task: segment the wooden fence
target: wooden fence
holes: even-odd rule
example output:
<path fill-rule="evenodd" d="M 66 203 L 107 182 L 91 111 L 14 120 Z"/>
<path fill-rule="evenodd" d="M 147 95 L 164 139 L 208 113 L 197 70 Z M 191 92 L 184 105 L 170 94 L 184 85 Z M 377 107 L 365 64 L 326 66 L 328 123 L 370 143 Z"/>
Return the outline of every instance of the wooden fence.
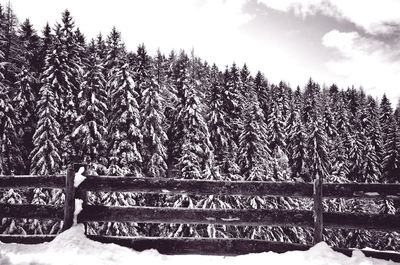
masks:
<path fill-rule="evenodd" d="M 0 218 L 29 218 L 63 220 L 63 230 L 70 228 L 73 222 L 74 205 L 75 197 L 84 199 L 83 209 L 78 218 L 78 222 L 125 222 L 158 223 L 210 224 L 250 226 L 293 226 L 314 228 L 314 245 L 322 240 L 323 228 L 341 228 L 395 231 L 400 231 L 400 215 L 351 213 L 323 212 L 322 198 L 349 198 L 400 199 L 400 184 L 327 184 L 317 180 L 311 183 L 270 182 L 234 181 L 236 182 L 152 178 L 143 178 L 100 176 L 88 176 L 75 190 L 74 184 L 75 170 L 70 168 L 66 175 L 46 176 L 0 176 L 0 189 L 43 188 L 57 188 L 65 190 L 65 202 L 62 207 L 39 205 L 0 204 Z M 312 211 L 302 210 L 259 209 L 211 209 L 155 207 L 124 207 L 89 205 L 85 203 L 87 192 L 128 192 L 166 194 L 270 196 L 313 198 L 314 204 Z M 270 251 L 281 253 L 292 250 L 306 250 L 312 246 L 298 244 L 246 239 L 177 238 L 143 237 L 120 237 L 88 235 L 91 239 L 106 243 L 114 243 L 138 250 L 154 248 L 165 254 L 199 254 L 232 255 Z M 0 241 L 31 244 L 51 241 L 55 236 L 22 236 L 0 235 Z M 367 251 L 363 250 L 366 256 L 400 261 L 400 253 Z M 335 248 L 334 249 L 347 255 L 351 255 L 352 250 Z"/>

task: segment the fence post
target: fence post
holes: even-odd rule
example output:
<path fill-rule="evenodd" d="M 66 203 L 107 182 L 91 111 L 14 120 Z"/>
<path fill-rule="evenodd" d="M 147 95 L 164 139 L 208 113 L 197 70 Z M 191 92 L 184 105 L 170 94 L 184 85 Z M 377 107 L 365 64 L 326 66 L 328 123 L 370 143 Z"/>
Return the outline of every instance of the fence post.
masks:
<path fill-rule="evenodd" d="M 322 194 L 322 180 L 321 178 L 317 176 L 314 181 L 313 196 L 314 203 L 313 204 L 314 229 L 314 241 L 313 243 L 314 245 L 322 241 L 323 241 L 323 215 Z"/>
<path fill-rule="evenodd" d="M 77 173 L 82 166 L 84 169 L 82 173 L 82 175 L 85 175 L 87 172 L 87 164 L 85 163 L 74 163 L 73 168 L 74 168 L 74 172 Z M 82 207 L 84 207 L 87 203 L 87 192 L 83 192 L 83 193 L 76 194 L 76 197 L 80 199 L 82 199 L 83 203 L 82 202 Z M 84 229 L 86 235 L 87 233 L 87 225 L 88 224 L 84 223 Z"/>
<path fill-rule="evenodd" d="M 63 226 L 62 231 L 64 231 L 68 229 L 72 226 L 73 222 L 75 207 L 75 191 L 74 182 L 75 174 L 74 169 L 70 166 L 69 168 L 68 166 L 65 182 L 65 196 L 64 209 L 64 213 Z"/>

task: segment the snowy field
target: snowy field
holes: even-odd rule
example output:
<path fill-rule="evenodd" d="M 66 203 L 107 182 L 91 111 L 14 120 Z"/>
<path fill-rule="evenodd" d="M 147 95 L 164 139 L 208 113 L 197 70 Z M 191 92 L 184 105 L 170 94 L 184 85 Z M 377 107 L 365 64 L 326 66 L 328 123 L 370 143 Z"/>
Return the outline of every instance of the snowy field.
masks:
<path fill-rule="evenodd" d="M 294 251 L 283 254 L 269 253 L 251 254 L 234 257 L 211 256 L 189 255 L 176 255 L 172 256 L 160 254 L 154 250 L 139 252 L 113 244 L 104 244 L 87 239 L 84 234 L 84 229 L 83 225 L 77 225 L 62 233 L 51 242 L 35 245 L 7 244 L 0 243 L 0 265 L 110 265 L 154 264 L 163 265 L 185 265 L 189 264 L 226 265 L 262 264 L 297 265 L 378 265 L 399 264 L 397 263 L 370 258 L 366 258 L 359 250 L 354 251 L 352 257 L 348 257 L 342 254 L 333 251 L 324 243 L 319 244 L 307 251 Z"/>

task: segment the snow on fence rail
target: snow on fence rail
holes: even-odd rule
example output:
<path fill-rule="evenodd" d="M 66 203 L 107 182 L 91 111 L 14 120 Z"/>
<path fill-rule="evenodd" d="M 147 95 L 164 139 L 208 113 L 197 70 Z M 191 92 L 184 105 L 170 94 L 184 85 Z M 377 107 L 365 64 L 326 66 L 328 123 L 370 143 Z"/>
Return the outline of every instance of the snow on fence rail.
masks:
<path fill-rule="evenodd" d="M 78 215 L 78 222 L 102 221 L 125 222 L 172 223 L 238 225 L 262 226 L 260 225 L 314 227 L 314 244 L 322 241 L 322 228 L 347 228 L 396 231 L 400 231 L 400 215 L 323 212 L 322 198 L 355 198 L 400 199 L 400 184 L 323 184 L 318 179 L 313 183 L 265 182 L 238 181 L 234 182 L 153 178 L 142 178 L 103 176 L 86 176 L 85 180 L 75 189 L 74 184 L 75 172 L 80 166 L 76 165 L 67 171 L 67 175 L 43 176 L 0 176 L 0 188 L 59 188 L 65 190 L 65 204 L 61 207 L 41 205 L 22 205 L 0 204 L 0 218 L 30 218 L 63 220 L 63 230 L 70 228 L 73 222 L 75 197 L 85 199 L 88 191 L 119 192 L 132 192 L 166 194 L 229 195 L 254 196 L 280 196 L 313 198 L 314 206 L 312 211 L 300 210 L 258 209 L 199 209 L 156 207 L 115 207 L 84 204 L 82 212 Z M 91 239 L 107 243 L 112 242 L 138 250 L 154 248 L 165 254 L 191 253 L 203 254 L 232 255 L 259 252 L 271 250 L 280 253 L 291 250 L 307 250 L 310 246 L 290 243 L 243 239 L 173 238 L 131 238 L 87 235 Z M 0 235 L 0 241 L 33 244 L 52 240 L 55 236 L 12 236 Z M 400 261 L 400 254 L 369 251 L 362 251 L 368 256 Z M 350 256 L 352 250 L 335 248 L 339 251 Z"/>

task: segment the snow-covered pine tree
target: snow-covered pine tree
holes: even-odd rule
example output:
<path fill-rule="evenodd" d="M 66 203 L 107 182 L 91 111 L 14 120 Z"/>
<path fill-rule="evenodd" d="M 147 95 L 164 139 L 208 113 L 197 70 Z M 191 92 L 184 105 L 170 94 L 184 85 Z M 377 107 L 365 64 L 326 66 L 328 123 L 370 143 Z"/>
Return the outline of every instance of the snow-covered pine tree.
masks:
<path fill-rule="evenodd" d="M 23 160 L 22 153 L 19 147 L 19 139 L 16 128 L 17 122 L 17 114 L 11 103 L 9 96 L 10 90 L 8 86 L 4 82 L 4 77 L 2 72 L 0 68 L 0 149 L 1 153 L 0 160 L 0 175 L 20 174 L 24 171 L 25 164 Z M 3 64 L 0 64 L 1 69 L 2 68 Z M 0 51 L 0 58 L 2 55 Z"/>
<path fill-rule="evenodd" d="M 271 177 L 272 169 L 270 163 L 272 159 L 271 156 L 271 152 L 269 148 L 269 140 L 267 135 L 268 129 L 264 121 L 264 117 L 262 111 L 256 101 L 255 100 L 248 102 L 248 107 L 246 113 L 245 125 L 240 136 L 238 155 L 238 162 L 241 174 L 245 180 L 260 181 L 272 179 L 265 179 Z"/>
<path fill-rule="evenodd" d="M 13 100 L 15 108 L 19 121 L 18 125 L 16 127 L 20 141 L 20 145 L 22 149 L 24 161 L 28 161 L 28 157 L 33 148 L 32 143 L 32 139 L 35 128 L 37 121 L 35 110 L 36 100 L 36 94 L 32 86 L 33 82 L 32 80 L 33 78 L 30 72 L 23 66 L 20 73 L 17 76 L 16 88 L 17 88 L 16 94 Z"/>
<path fill-rule="evenodd" d="M 134 89 L 134 83 L 127 63 L 114 69 L 114 74 L 109 82 L 111 101 L 111 110 L 112 116 L 110 117 L 108 130 L 109 134 L 109 142 L 110 164 L 109 173 L 113 175 L 130 175 L 138 177 L 142 175 L 142 156 L 140 150 L 142 139 L 142 134 L 140 126 L 140 118 L 139 107 L 136 100 L 137 95 Z"/>
<path fill-rule="evenodd" d="M 82 89 L 78 95 L 79 109 L 80 114 L 76 122 L 76 126 L 72 134 L 73 141 L 79 148 L 77 151 L 77 160 L 87 163 L 95 164 L 97 169 L 108 166 L 106 157 L 107 145 L 106 139 L 107 135 L 107 121 L 106 117 L 107 107 L 107 97 L 105 89 L 105 79 L 103 75 L 103 66 L 97 53 L 94 40 L 90 45 L 91 54 L 86 67 L 86 71 L 83 78 Z M 104 168 L 101 172 L 105 172 Z"/>
<path fill-rule="evenodd" d="M 208 128 L 203 116 L 202 105 L 199 98 L 196 80 L 194 78 L 192 73 L 188 73 L 194 69 L 187 69 L 187 74 L 186 80 L 183 84 L 182 89 L 182 97 L 180 105 L 178 107 L 177 124 L 180 124 L 182 129 L 182 137 L 179 143 L 181 152 L 178 158 L 177 168 L 179 169 L 182 178 L 193 179 L 204 179 L 210 177 L 213 163 L 213 151 L 210 139 Z"/>
<path fill-rule="evenodd" d="M 304 126 L 302 122 L 301 117 L 299 110 L 293 107 L 286 126 L 287 144 L 288 162 L 291 169 L 291 179 L 298 181 L 311 181 L 307 172 L 306 163 L 307 156 L 306 149 L 306 135 Z"/>
<path fill-rule="evenodd" d="M 273 174 L 273 167 L 270 148 L 269 150 L 269 140 L 267 135 L 268 129 L 264 120 L 264 115 L 255 97 L 247 102 L 245 117 L 245 123 L 239 138 L 238 160 L 238 164 L 240 167 L 240 172 L 244 180 L 255 181 L 271 181 L 274 179 Z M 240 230 L 243 237 L 260 238 L 270 240 L 278 240 L 284 237 L 282 229 L 278 228 L 260 227 L 244 227 Z M 254 197 L 249 197 L 245 203 L 246 207 L 254 209 L 274 207 L 271 205 L 276 205 L 276 200 L 256 196 Z"/>
<path fill-rule="evenodd" d="M 399 178 L 395 173 L 396 169 L 400 169 L 400 133 L 395 120 L 393 116 L 391 116 L 386 129 L 386 139 L 384 142 L 384 150 L 383 167 L 383 171 L 385 175 L 385 182 L 399 182 Z"/>
<path fill-rule="evenodd" d="M 303 102 L 302 115 L 303 123 L 308 127 L 308 123 L 312 122 L 313 119 L 319 111 L 318 100 L 320 92 L 320 88 L 318 84 L 316 83 L 310 78 L 305 88 L 305 90 L 303 94 Z"/>
<path fill-rule="evenodd" d="M 28 157 L 33 148 L 32 143 L 32 139 L 37 121 L 37 116 L 35 112 L 35 106 L 38 96 L 40 85 L 39 76 L 42 71 L 39 56 L 40 40 L 28 18 L 21 24 L 18 36 L 23 51 L 22 62 L 23 63 L 18 74 L 17 74 L 15 83 L 16 93 L 13 99 L 15 108 L 17 112 L 20 121 L 17 127 L 19 136 L 21 140 L 21 148 L 23 152 L 24 161 L 28 161 Z"/>
<path fill-rule="evenodd" d="M 60 125 L 56 119 L 57 113 L 58 111 L 54 94 L 50 83 L 52 79 L 48 78 L 43 82 L 45 82 L 40 91 L 40 99 L 37 104 L 38 122 L 33 138 L 33 142 L 34 148 L 30 154 L 31 164 L 30 173 L 40 175 L 49 175 L 58 173 L 61 168 L 60 131 Z"/>
<path fill-rule="evenodd" d="M 215 167 L 215 171 L 218 175 L 222 174 L 222 178 L 228 174 L 229 174 L 229 168 L 224 165 L 226 160 L 225 157 L 229 155 L 231 149 L 232 140 L 229 134 L 230 129 L 227 123 L 226 113 L 223 110 L 223 103 L 222 99 L 223 93 L 221 81 L 221 76 L 219 71 L 215 63 L 212 67 L 210 75 L 210 110 L 207 116 L 208 125 L 210 134 L 210 140 L 214 150 Z"/>
<path fill-rule="evenodd" d="M 138 147 L 139 140 L 141 140 L 141 133 L 139 127 L 138 128 L 140 119 L 138 105 L 136 101 L 132 76 L 128 65 L 124 59 L 126 52 L 119 32 L 114 27 L 107 38 L 106 53 L 103 53 L 104 44 L 102 39 L 97 38 L 96 51 L 100 56 L 105 56 L 104 65 L 106 84 L 107 104 L 108 114 L 106 118 L 108 122 L 107 130 L 108 134 L 106 140 L 108 144 L 107 151 L 108 156 L 107 175 L 127 175 L 140 176 L 141 172 L 140 164 L 142 159 Z M 95 224 L 91 226 L 92 232 L 110 235 L 116 235 L 135 236 L 139 235 L 137 223 L 125 223 L 107 222 L 100 224 Z M 131 193 L 111 192 L 102 192 L 93 198 L 94 202 L 110 206 L 132 206 L 137 205 L 135 195 Z"/>
<path fill-rule="evenodd" d="M 268 116 L 269 112 L 270 100 L 270 90 L 268 82 L 260 71 L 258 71 L 254 79 L 254 85 L 253 85 L 260 107 L 263 111 L 265 119 L 266 120 Z"/>
<path fill-rule="evenodd" d="M 142 96 L 143 92 L 149 87 L 152 77 L 151 70 L 151 57 L 148 55 L 144 43 L 138 46 L 133 67 L 133 79 L 135 83 L 135 91 L 138 96 L 137 99 L 139 106 L 141 106 Z"/>
<path fill-rule="evenodd" d="M 75 122 L 77 118 L 78 108 L 77 97 L 80 90 L 80 85 L 82 81 L 82 60 L 81 56 L 83 51 L 83 47 L 80 44 L 74 31 L 75 27 L 73 19 L 68 10 L 65 10 L 62 14 L 62 22 L 56 33 L 57 41 L 59 42 L 64 61 L 62 72 L 63 76 L 60 84 L 63 84 L 64 95 L 62 107 L 60 114 L 60 123 L 63 129 L 61 133 L 63 154 L 62 153 L 63 166 L 66 167 L 75 161 L 76 151 L 80 148 L 72 142 L 71 136 L 72 132 L 75 127 Z"/>
<path fill-rule="evenodd" d="M 326 133 L 323 128 L 322 122 L 320 116 L 313 116 L 308 126 L 307 131 L 308 136 L 307 141 L 308 165 L 312 179 L 316 179 L 319 178 L 323 180 L 328 176 L 328 171 L 330 166 L 330 162 L 327 155 L 327 137 Z"/>
<path fill-rule="evenodd" d="M 53 93 L 51 85 L 48 83 L 50 79 L 45 79 L 39 94 L 40 98 L 37 104 L 38 122 L 33 138 L 33 149 L 30 155 L 30 173 L 34 175 L 50 175 L 59 173 L 61 169 L 61 165 L 60 134 L 60 125 L 56 119 L 57 113 L 56 100 Z M 46 190 L 40 189 L 34 189 L 32 203 L 37 204 L 42 204 L 50 202 L 57 204 L 62 203 L 63 198 L 61 190 L 53 190 L 51 197 Z M 32 233 L 43 233 L 43 223 L 37 220 L 29 220 L 29 229 L 34 231 Z M 56 222 L 51 224 L 51 233 L 54 233 L 61 228 L 60 222 Z"/>
<path fill-rule="evenodd" d="M 400 128 L 400 98 L 396 106 L 396 108 L 394 112 L 394 116 L 398 127 Z"/>
<path fill-rule="evenodd" d="M 153 67 L 153 72 L 150 71 L 146 74 L 142 74 L 145 80 L 141 79 L 142 83 L 140 90 L 143 93 L 142 98 L 141 112 L 143 141 L 143 152 L 144 160 L 143 171 L 145 177 L 166 177 L 167 169 L 166 158 L 167 160 L 167 152 L 166 147 L 167 135 L 164 129 L 163 125 L 165 118 L 163 111 L 164 101 L 162 94 L 165 87 L 163 72 L 160 66 Z"/>
<path fill-rule="evenodd" d="M 180 76 L 176 80 L 175 86 L 178 95 L 179 101 L 177 108 L 178 113 L 172 126 L 174 126 L 173 131 L 180 132 L 175 140 L 174 153 L 177 155 L 175 167 L 178 173 L 178 177 L 188 179 L 212 179 L 214 175 L 213 168 L 213 150 L 207 125 L 203 116 L 203 107 L 199 99 L 199 94 L 202 89 L 197 88 L 199 84 L 195 78 L 196 71 L 194 61 L 194 55 L 190 61 L 183 51 L 178 58 L 175 76 Z M 185 236 L 198 236 L 199 232 L 195 226 L 191 225 L 169 225 L 165 230 L 166 235 L 174 237 Z M 173 202 L 173 207 L 187 207 L 192 208 L 196 206 L 195 197 L 183 196 L 174 196 L 168 199 Z"/>
<path fill-rule="evenodd" d="M 46 24 L 42 31 L 42 36 L 40 39 L 40 45 L 38 53 L 38 69 L 40 69 L 41 74 L 46 64 L 46 61 L 47 55 L 52 47 L 54 38 L 51 28 L 47 22 Z M 39 79 L 39 85 L 41 85 L 42 84 L 40 78 Z"/>
<path fill-rule="evenodd" d="M 10 2 L 1 10 L 0 17 L 0 50 L 2 54 L 2 62 L 7 62 L 1 66 L 3 67 L 2 72 L 3 76 L 2 81 L 4 84 L 12 86 L 16 80 L 16 75 L 20 72 L 20 68 L 24 61 L 23 56 L 23 48 L 19 40 L 18 35 L 18 20 L 11 6 Z M 8 95 L 11 97 L 14 95 Z"/>
<path fill-rule="evenodd" d="M 393 110 L 390 102 L 386 95 L 387 94 L 384 94 L 381 101 L 379 109 L 380 111 L 379 121 L 380 121 L 382 132 L 382 136 L 384 143 L 387 139 L 387 136 L 389 132 L 389 128 L 393 114 Z"/>
<path fill-rule="evenodd" d="M 241 127 L 243 126 L 241 117 L 244 105 L 243 98 L 240 85 L 241 85 L 240 76 L 240 70 L 234 62 L 228 71 L 228 68 L 224 75 L 224 108 L 226 113 L 229 113 L 229 123 L 232 130 L 231 133 L 234 140 L 237 146 L 239 142 L 239 137 L 241 133 Z"/>
<path fill-rule="evenodd" d="M 23 146 L 20 145 L 20 138 L 18 134 L 19 119 L 18 118 L 18 111 L 14 108 L 12 100 L 15 94 L 13 91 L 13 84 L 21 62 L 20 52 L 21 44 L 17 42 L 16 27 L 16 18 L 13 13 L 9 3 L 5 11 L 0 7 L 0 175 L 24 174 L 25 164 L 23 157 Z M 23 227 L 25 220 L 19 220 L 7 218 L 0 218 L 0 233 L 13 234 L 24 234 L 26 233 Z M 0 202 L 5 203 L 22 203 L 23 199 L 21 191 L 11 189 L 0 192 Z"/>
<path fill-rule="evenodd" d="M 68 88 L 68 92 L 71 92 L 74 97 L 73 99 L 76 100 L 77 95 L 79 91 L 82 74 L 82 59 L 80 56 L 83 48 L 82 45 L 82 37 L 84 43 L 84 39 L 81 35 L 79 30 L 79 36 L 76 35 L 74 22 L 69 10 L 65 10 L 62 14 L 62 21 L 60 31 L 61 34 L 57 35 L 62 46 L 66 54 L 67 59 L 65 62 L 69 69 L 69 76 L 70 85 Z"/>
<path fill-rule="evenodd" d="M 268 116 L 267 121 L 267 134 L 273 169 L 273 178 L 277 181 L 281 181 L 289 179 L 290 173 L 290 169 L 288 163 L 288 158 L 285 152 L 286 150 L 286 141 L 285 123 L 283 115 L 281 111 L 280 100 L 276 100 L 272 105 L 271 110 Z"/>

